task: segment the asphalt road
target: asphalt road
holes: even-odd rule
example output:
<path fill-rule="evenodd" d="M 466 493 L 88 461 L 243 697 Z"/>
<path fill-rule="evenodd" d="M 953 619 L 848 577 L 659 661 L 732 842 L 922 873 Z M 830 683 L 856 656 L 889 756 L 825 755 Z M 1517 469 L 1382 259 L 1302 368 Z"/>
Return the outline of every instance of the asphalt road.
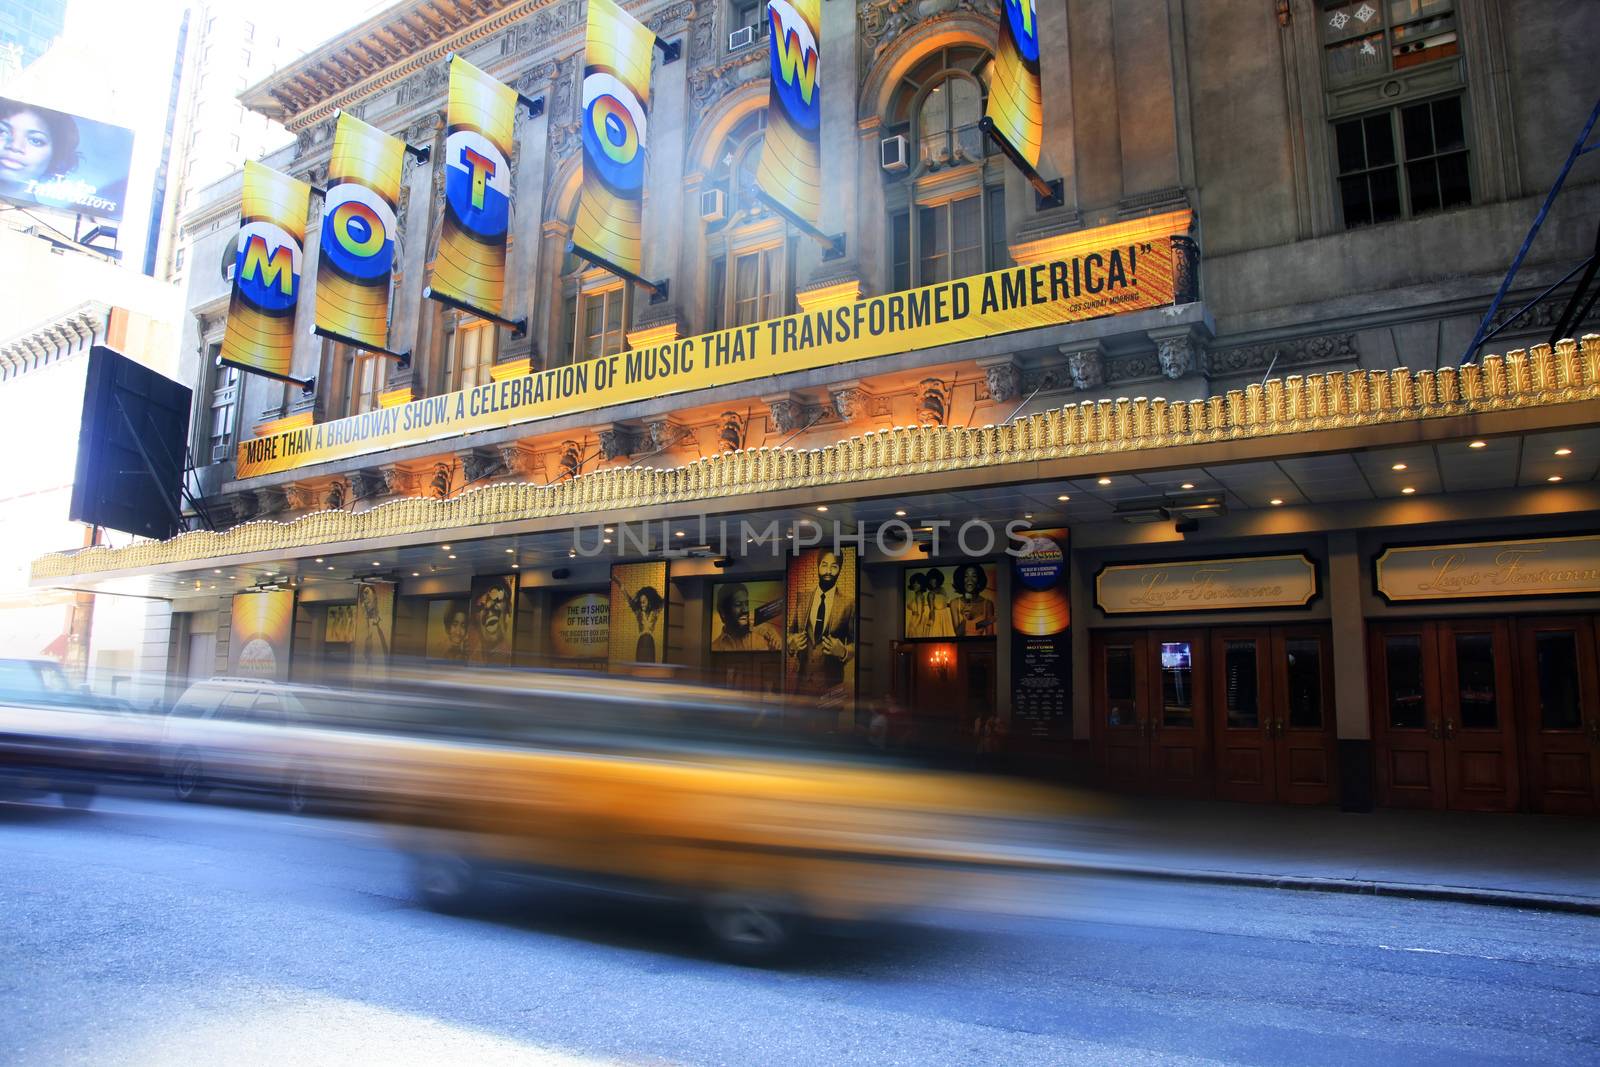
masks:
<path fill-rule="evenodd" d="M 706 954 L 692 922 L 656 908 L 558 893 L 513 894 L 471 919 L 430 914 L 411 900 L 401 863 L 369 828 L 217 806 L 187 807 L 103 798 L 94 812 L 0 806 L 0 1064 L 365 1063 L 1003 1064 L 1138 1063 L 1429 1064 L 1600 1062 L 1600 918 L 1317 893 L 1051 877 L 1030 884 L 1023 916 L 959 914 L 925 917 L 924 926 L 845 940 L 814 938 L 798 961 L 772 971 L 730 965 Z"/>

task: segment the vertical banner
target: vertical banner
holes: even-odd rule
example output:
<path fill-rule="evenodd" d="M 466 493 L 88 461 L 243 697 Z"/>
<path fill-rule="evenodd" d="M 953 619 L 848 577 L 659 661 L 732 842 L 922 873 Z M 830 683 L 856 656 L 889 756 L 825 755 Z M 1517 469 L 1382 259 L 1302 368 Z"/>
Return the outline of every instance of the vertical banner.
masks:
<path fill-rule="evenodd" d="M 655 35 L 610 0 L 589 0 L 581 105 L 582 181 L 572 244 L 581 255 L 622 275 L 638 277 L 642 270 L 642 196 L 645 174 L 649 85 Z"/>
<path fill-rule="evenodd" d="M 289 664 L 292 639 L 295 596 L 293 589 L 235 594 L 232 599 L 229 650 L 229 675 L 236 677 L 287 682 L 289 677 Z"/>
<path fill-rule="evenodd" d="M 352 651 L 352 680 L 358 682 L 381 682 L 387 679 L 395 613 L 395 586 L 393 582 L 364 581 L 357 583 L 357 596 Z"/>
<path fill-rule="evenodd" d="M 403 142 L 344 112 L 338 116 L 322 221 L 317 277 L 316 332 L 322 336 L 367 349 L 386 350 L 389 344 L 388 327 L 391 276 L 395 260 L 398 204 L 405 147 Z"/>
<path fill-rule="evenodd" d="M 242 225 L 238 237 L 232 287 L 220 357 L 223 362 L 245 370 L 287 379 L 291 373 L 294 319 L 298 304 L 310 186 L 252 161 L 245 162 L 242 195 Z"/>
<path fill-rule="evenodd" d="M 857 622 L 857 549 L 847 546 L 838 550 L 810 549 L 790 557 L 786 574 L 785 692 L 810 698 L 819 711 L 836 713 L 832 725 L 845 730 L 853 725 L 856 683 Z M 828 715 L 821 715 L 818 723 L 828 721 Z"/>
<path fill-rule="evenodd" d="M 1032 167 L 1038 167 L 1043 136 L 1042 87 L 1040 78 L 1038 30 L 1034 0 L 1003 0 L 1004 16 L 1002 20 L 985 115 L 992 121 L 995 132 Z"/>
<path fill-rule="evenodd" d="M 767 7 L 770 33 L 770 89 L 767 125 L 755 180 L 762 193 L 784 213 L 815 230 L 820 220 L 820 0 L 769 0 Z"/>
<path fill-rule="evenodd" d="M 1071 736 L 1071 667 L 1069 542 L 1067 530 L 1028 531 L 1024 552 L 1012 558 L 1012 735 L 1063 741 Z"/>
<path fill-rule="evenodd" d="M 470 612 L 466 648 L 466 661 L 474 665 L 511 665 L 514 661 L 514 633 L 516 610 L 517 576 L 511 574 L 498 576 L 478 576 L 473 579 L 470 589 Z"/>
<path fill-rule="evenodd" d="M 658 664 L 665 661 L 665 626 L 668 565 L 666 560 L 612 564 L 608 619 L 609 664 L 612 668 L 632 664 Z"/>
<path fill-rule="evenodd" d="M 476 311 L 496 317 L 502 313 L 507 239 L 512 188 L 510 168 L 518 93 L 457 56 L 451 61 L 444 160 L 445 206 L 441 237 L 431 282 L 432 291 Z"/>

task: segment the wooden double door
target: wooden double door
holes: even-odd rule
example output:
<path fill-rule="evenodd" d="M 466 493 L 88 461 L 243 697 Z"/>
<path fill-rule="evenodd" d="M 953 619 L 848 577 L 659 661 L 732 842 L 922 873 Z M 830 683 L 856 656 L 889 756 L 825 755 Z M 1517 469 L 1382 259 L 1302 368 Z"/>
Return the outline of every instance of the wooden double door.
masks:
<path fill-rule="evenodd" d="M 1091 735 L 1096 764 L 1107 785 L 1119 788 L 1267 803 L 1325 804 L 1335 800 L 1336 765 L 1329 637 L 1321 627 L 1257 627 L 1100 632 L 1092 638 L 1094 724 Z"/>
<path fill-rule="evenodd" d="M 1510 811 L 1525 807 L 1542 812 L 1588 814 L 1600 811 L 1600 681 L 1596 665 L 1596 628 L 1590 616 L 1405 621 L 1373 625 L 1370 654 L 1378 799 L 1384 805 L 1482 811 Z"/>

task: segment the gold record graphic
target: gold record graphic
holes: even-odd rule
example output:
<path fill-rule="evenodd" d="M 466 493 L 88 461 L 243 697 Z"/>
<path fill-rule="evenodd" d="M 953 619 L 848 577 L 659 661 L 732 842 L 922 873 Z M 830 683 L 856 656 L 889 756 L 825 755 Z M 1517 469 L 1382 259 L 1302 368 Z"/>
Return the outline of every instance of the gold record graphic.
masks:
<path fill-rule="evenodd" d="M 282 680 L 286 676 L 289 640 L 292 630 L 294 595 L 293 590 L 277 590 L 268 592 L 238 594 L 233 598 L 230 647 L 231 674 L 242 677 Z"/>

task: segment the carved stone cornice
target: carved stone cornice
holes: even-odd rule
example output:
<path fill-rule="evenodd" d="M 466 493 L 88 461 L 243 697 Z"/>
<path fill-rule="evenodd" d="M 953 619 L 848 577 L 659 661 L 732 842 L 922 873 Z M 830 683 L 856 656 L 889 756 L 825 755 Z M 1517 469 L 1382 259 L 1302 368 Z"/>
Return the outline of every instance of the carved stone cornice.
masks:
<path fill-rule="evenodd" d="M 833 410 L 839 419 L 845 422 L 850 422 L 867 416 L 870 412 L 871 391 L 859 380 L 852 380 L 829 386 L 828 391 Z"/>
<path fill-rule="evenodd" d="M 779 433 L 790 434 L 794 433 L 806 426 L 806 399 L 798 393 L 786 392 L 762 397 L 761 401 L 767 405 L 771 427 Z"/>
<path fill-rule="evenodd" d="M 976 362 L 985 375 L 988 398 L 1001 403 L 1014 399 L 1020 394 L 1022 379 L 1021 365 L 1014 356 L 1003 356 L 980 359 Z"/>
<path fill-rule="evenodd" d="M 397 470 L 393 465 L 384 467 L 361 469 L 350 474 L 350 486 L 351 496 L 354 501 L 365 502 L 377 499 L 396 491 L 394 481 Z"/>
<path fill-rule="evenodd" d="M 1068 375 L 1074 388 L 1081 391 L 1101 387 L 1105 381 L 1105 346 L 1100 340 L 1096 339 L 1077 344 L 1060 346 L 1059 350 L 1065 358 Z"/>
<path fill-rule="evenodd" d="M 632 457 L 638 450 L 641 444 L 648 436 L 647 431 L 640 427 L 624 423 L 612 423 L 597 428 L 593 431 L 599 441 L 600 455 L 603 461 L 609 462 Z"/>
<path fill-rule="evenodd" d="M 1356 364 L 1360 361 L 1356 335 L 1353 331 L 1280 340 L 1211 350 L 1206 354 L 1206 371 L 1212 376 L 1285 370 L 1284 369 L 1340 363 Z"/>
<path fill-rule="evenodd" d="M 1351 430 L 1405 424 L 1406 439 L 1459 435 L 1460 418 L 1560 406 L 1581 419 L 1582 405 L 1600 400 L 1600 335 L 1588 335 L 1580 344 L 1569 341 L 1435 370 L 1357 370 L 1286 376 L 1207 398 L 1173 402 L 1142 398 L 1068 404 L 982 428 L 918 426 L 867 432 L 822 448 L 767 448 L 715 454 L 675 468 L 611 467 L 546 485 L 500 484 L 471 489 L 446 499 L 401 498 L 360 512 L 321 513 L 287 522 L 251 521 L 222 532 L 190 531 L 166 540 L 47 554 L 32 563 L 33 583 L 63 582 L 98 572 L 192 567 L 198 562 L 264 552 L 310 554 L 327 545 L 385 537 L 437 537 L 444 531 L 575 515 L 616 515 L 641 506 L 691 506 L 708 499 L 873 482 L 892 492 L 892 480 L 937 471 L 977 471 L 1002 477 L 1031 478 L 1029 464 L 1063 459 L 1084 460 L 1085 469 L 1107 454 L 1157 470 L 1171 462 L 1172 449 L 1258 442 L 1261 455 L 1303 454 L 1331 446 L 1348 449 Z M 1332 432 L 1326 443 L 1307 436 Z"/>

